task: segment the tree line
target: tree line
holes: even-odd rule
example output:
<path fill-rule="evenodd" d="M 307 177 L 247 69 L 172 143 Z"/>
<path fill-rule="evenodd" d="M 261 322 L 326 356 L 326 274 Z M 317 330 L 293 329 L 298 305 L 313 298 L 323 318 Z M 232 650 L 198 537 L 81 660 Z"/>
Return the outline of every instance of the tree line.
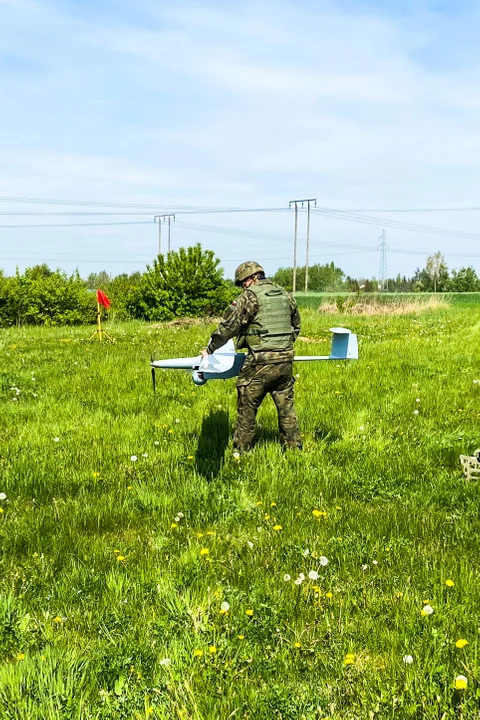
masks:
<path fill-rule="evenodd" d="M 91 273 L 86 280 L 81 278 L 78 271 L 69 275 L 58 269 L 53 271 L 44 263 L 6 277 L 0 269 L 0 327 L 28 324 L 41 325 L 70 325 L 95 322 L 97 312 L 95 289 L 101 289 L 107 293 L 112 303 L 110 314 L 120 319 L 144 319 L 150 321 L 167 321 L 177 317 L 200 317 L 219 315 L 239 292 L 232 281 L 224 278 L 219 259 L 210 250 L 204 250 L 198 245 L 159 255 L 144 272 L 125 273 L 112 277 L 107 272 Z M 429 257 L 423 269 L 418 268 L 411 278 L 399 275 L 388 280 L 388 290 L 394 292 L 480 292 L 480 281 L 473 267 L 469 266 L 449 271 L 442 254 L 438 252 Z M 317 264 L 309 267 L 309 290 L 319 292 L 363 291 L 378 292 L 378 279 L 351 278 L 332 262 L 323 265 Z M 280 268 L 272 279 L 287 289 L 292 289 L 293 268 Z M 305 267 L 298 267 L 297 272 L 297 288 L 304 288 Z"/>

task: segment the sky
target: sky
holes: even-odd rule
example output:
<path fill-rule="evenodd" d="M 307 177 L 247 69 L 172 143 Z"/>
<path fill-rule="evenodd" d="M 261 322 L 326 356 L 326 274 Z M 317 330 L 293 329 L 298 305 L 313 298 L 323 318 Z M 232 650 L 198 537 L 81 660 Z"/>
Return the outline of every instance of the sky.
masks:
<path fill-rule="evenodd" d="M 480 47 L 477 36 L 480 5 L 470 0 L 228 0 L 0 0 L 0 267 L 9 273 L 41 262 L 85 275 L 105 269 L 113 275 L 144 269 L 158 251 L 157 213 L 176 212 L 171 227 L 172 249 L 197 243 L 216 252 L 228 277 L 243 259 L 256 259 L 270 272 L 292 263 L 294 215 L 288 208 L 291 199 L 316 198 L 318 211 L 311 216 L 311 262 L 336 262 L 349 276 L 379 277 L 378 237 L 386 227 L 388 275 L 412 274 L 433 251 L 442 251 L 450 268 L 471 264 L 480 272 L 480 210 L 453 210 L 480 206 Z M 298 230 L 298 265 L 305 262 L 306 214 L 300 212 Z M 280 209 L 274 212 L 205 213 L 212 208 Z M 14 202 L 10 199 L 62 200 L 65 204 Z M 362 218 L 332 214 L 324 208 L 359 212 Z M 93 215 L 86 212 L 139 214 Z M 161 228 L 165 250 L 167 231 Z M 183 214 L 200 208 L 202 214 Z M 418 209 L 430 212 L 392 212 Z M 58 224 L 56 228 L 31 227 Z"/>

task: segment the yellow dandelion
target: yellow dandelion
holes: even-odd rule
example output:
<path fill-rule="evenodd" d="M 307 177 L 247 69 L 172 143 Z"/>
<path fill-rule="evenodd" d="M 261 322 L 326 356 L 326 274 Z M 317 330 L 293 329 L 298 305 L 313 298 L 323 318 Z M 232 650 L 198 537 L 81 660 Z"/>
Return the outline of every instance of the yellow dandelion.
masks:
<path fill-rule="evenodd" d="M 21 661 L 25 660 L 25 654 L 23 653 L 18 653 L 16 657 L 17 661 Z"/>
<path fill-rule="evenodd" d="M 147 716 L 149 716 L 153 714 L 154 710 L 155 709 L 151 706 L 149 706 L 148 708 L 147 706 L 146 712 Z"/>
<path fill-rule="evenodd" d="M 216 654 L 217 652 L 217 647 L 215 646 L 210 646 L 209 649 L 210 654 Z"/>
<path fill-rule="evenodd" d="M 258 501 L 254 504 L 256 504 L 256 506 L 262 506 L 263 504 L 263 502 L 262 501 Z"/>
<path fill-rule="evenodd" d="M 194 456 L 192 455 L 190 455 L 186 458 L 190 461 L 194 460 Z"/>
<path fill-rule="evenodd" d="M 295 648 L 301 648 L 301 643 L 299 642 L 295 642 L 294 645 Z"/>
<path fill-rule="evenodd" d="M 203 657 L 204 653 L 203 650 L 199 649 L 195 649 L 193 654 L 195 658 L 196 657 L 199 658 Z"/>
<path fill-rule="evenodd" d="M 237 636 L 239 640 L 244 640 L 245 638 L 245 636 L 241 634 Z"/>
<path fill-rule="evenodd" d="M 200 551 L 200 556 L 207 556 L 209 553 L 209 548 L 203 547 Z"/>
<path fill-rule="evenodd" d="M 118 562 L 122 562 L 125 561 L 126 557 L 126 556 L 120 554 L 116 556 L 116 558 Z"/>
<path fill-rule="evenodd" d="M 57 624 L 61 624 L 63 621 L 61 617 L 59 616 L 55 616 L 57 617 L 53 618 L 53 622 Z"/>
<path fill-rule="evenodd" d="M 127 486 L 127 490 L 129 490 L 129 491 L 133 489 L 133 487 L 134 486 L 131 485 Z"/>
<path fill-rule="evenodd" d="M 455 682 L 455 689 L 460 690 L 464 690 L 467 688 L 468 682 L 467 678 L 462 675 L 460 675 L 456 677 Z"/>
<path fill-rule="evenodd" d="M 454 587 L 454 581 L 450 579 L 448 579 L 445 581 L 445 585 L 450 588 L 450 587 Z"/>
<path fill-rule="evenodd" d="M 326 594 L 326 598 L 331 599 L 333 598 L 333 593 L 331 592 L 327 592 Z"/>
<path fill-rule="evenodd" d="M 264 517 L 266 521 L 270 520 L 270 515 L 268 514 L 264 514 L 266 515 Z"/>
<path fill-rule="evenodd" d="M 204 536 L 204 534 L 200 532 L 198 533 L 197 534 L 197 538 L 200 539 Z"/>
<path fill-rule="evenodd" d="M 96 478 L 100 477 L 100 472 L 96 471 L 92 472 L 92 478 Z"/>
<path fill-rule="evenodd" d="M 215 531 L 209 530 L 211 531 L 207 531 L 206 534 L 208 536 L 212 536 L 216 534 Z"/>
<path fill-rule="evenodd" d="M 272 502 L 271 505 L 272 509 L 274 507 L 277 507 L 277 503 L 276 502 Z"/>
<path fill-rule="evenodd" d="M 465 639 L 458 639 L 455 644 L 457 648 L 461 649 L 465 647 L 469 644 L 467 640 Z"/>
<path fill-rule="evenodd" d="M 3 508 L 0 508 L 0 514 L 3 514 L 4 511 Z"/>
<path fill-rule="evenodd" d="M 245 613 L 247 616 L 252 617 L 254 614 L 254 610 L 252 609 L 247 609 L 245 612 Z"/>
<path fill-rule="evenodd" d="M 327 512 L 316 509 L 315 508 L 312 512 L 313 516 L 317 518 L 322 518 L 320 517 L 326 518 L 327 516 Z"/>
<path fill-rule="evenodd" d="M 174 432 L 174 430 L 173 429 L 169 429 L 168 432 L 169 434 L 173 434 Z"/>
<path fill-rule="evenodd" d="M 178 528 L 178 524 L 174 522 L 172 522 L 170 526 L 171 529 L 175 529 Z"/>
<path fill-rule="evenodd" d="M 276 531 L 281 531 L 283 529 L 281 525 L 277 524 L 278 525 L 273 526 L 273 530 Z"/>
<path fill-rule="evenodd" d="M 395 597 L 396 599 L 400 599 L 403 598 L 403 593 L 399 591 L 395 593 Z"/>
<path fill-rule="evenodd" d="M 342 511 L 342 507 L 337 505 L 336 508 L 336 510 L 340 511 L 341 509 Z"/>
<path fill-rule="evenodd" d="M 121 551 L 117 549 L 116 549 L 112 552 L 115 552 L 113 553 L 117 555 L 122 553 L 121 552 Z"/>
<path fill-rule="evenodd" d="M 351 665 L 355 663 L 355 656 L 346 656 L 344 660 L 344 664 L 347 665 Z"/>

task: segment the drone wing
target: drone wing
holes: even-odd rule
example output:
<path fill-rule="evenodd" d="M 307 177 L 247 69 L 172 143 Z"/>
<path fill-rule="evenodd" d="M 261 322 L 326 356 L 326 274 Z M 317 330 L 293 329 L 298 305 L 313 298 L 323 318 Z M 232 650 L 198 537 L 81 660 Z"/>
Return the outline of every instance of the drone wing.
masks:
<path fill-rule="evenodd" d="M 230 340 L 221 348 L 214 353 L 204 357 L 200 356 L 182 358 L 159 360 L 152 360 L 151 367 L 159 369 L 177 369 L 196 370 L 213 374 L 226 372 L 232 368 L 235 360 L 235 349 L 233 340 Z"/>

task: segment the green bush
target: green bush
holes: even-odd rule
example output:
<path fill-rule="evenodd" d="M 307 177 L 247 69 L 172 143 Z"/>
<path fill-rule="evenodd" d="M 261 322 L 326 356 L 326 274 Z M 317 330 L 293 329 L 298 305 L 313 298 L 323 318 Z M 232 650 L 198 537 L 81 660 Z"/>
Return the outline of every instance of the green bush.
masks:
<path fill-rule="evenodd" d="M 126 301 L 126 308 L 131 317 L 155 321 L 167 321 L 177 317 L 202 317 L 221 313 L 239 291 L 229 286 L 223 278 L 223 272 L 219 265 L 220 261 L 211 250 L 204 251 L 198 243 L 193 247 L 170 252 L 165 256 L 160 254 L 154 261 L 152 267 L 148 266 L 138 286 L 132 289 Z"/>
<path fill-rule="evenodd" d="M 0 275 L 0 326 L 25 325 L 73 325 L 94 322 L 96 317 L 96 299 L 94 294 L 89 292 L 77 272 L 69 276 L 59 270 L 52 271 L 44 265 L 26 269 L 23 274 L 17 273 L 14 277 L 6 278 Z"/>

